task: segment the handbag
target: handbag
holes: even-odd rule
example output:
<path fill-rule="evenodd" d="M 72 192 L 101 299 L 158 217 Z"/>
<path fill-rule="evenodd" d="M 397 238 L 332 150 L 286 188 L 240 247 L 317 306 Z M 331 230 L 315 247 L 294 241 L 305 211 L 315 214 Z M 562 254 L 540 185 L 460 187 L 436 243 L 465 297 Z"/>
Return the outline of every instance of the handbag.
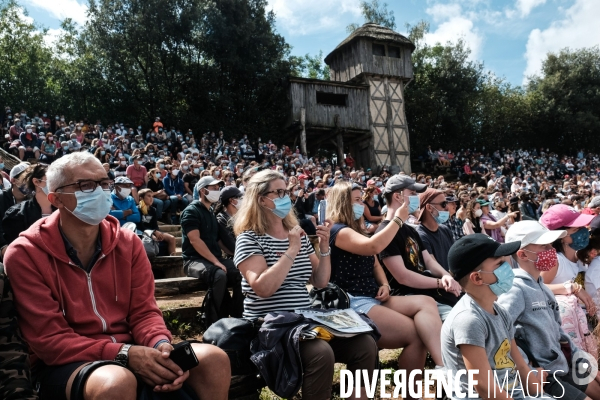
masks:
<path fill-rule="evenodd" d="M 350 300 L 346 292 L 338 286 L 332 283 L 330 283 L 324 288 L 312 288 L 309 294 L 311 301 L 311 307 L 314 307 L 324 309 L 333 308 L 342 309 L 346 309 L 350 308 Z"/>
<path fill-rule="evenodd" d="M 154 257 L 158 256 L 160 250 L 159 247 L 159 242 L 152 238 L 153 230 L 147 230 L 143 231 L 141 235 L 138 235 L 142 242 L 145 250 L 148 257 Z"/>

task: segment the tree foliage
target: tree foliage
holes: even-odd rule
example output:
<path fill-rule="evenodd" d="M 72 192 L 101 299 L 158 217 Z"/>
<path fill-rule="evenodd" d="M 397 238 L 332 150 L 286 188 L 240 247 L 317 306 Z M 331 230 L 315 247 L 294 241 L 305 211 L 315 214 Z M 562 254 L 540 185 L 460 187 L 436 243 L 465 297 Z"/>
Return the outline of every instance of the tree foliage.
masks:
<path fill-rule="evenodd" d="M 393 10 L 387 10 L 388 4 L 384 2 L 380 5 L 379 0 L 363 1 L 360 4 L 361 11 L 364 18 L 365 23 L 374 23 L 395 30 L 396 28 L 395 18 Z M 351 33 L 360 27 L 360 25 L 356 23 L 352 23 L 347 26 L 347 32 Z"/>
<path fill-rule="evenodd" d="M 46 79 L 51 69 L 50 62 L 52 55 L 50 50 L 44 44 L 44 31 L 39 31 L 35 25 L 27 21 L 26 15 L 14 0 L 8 0 L 0 10 L 0 97 L 4 103 L 11 105 L 14 109 L 27 108 L 33 104 L 42 104 L 49 105 L 50 89 Z"/>
<path fill-rule="evenodd" d="M 526 89 L 513 86 L 485 69 L 482 63 L 469 60 L 469 50 L 463 42 L 429 45 L 423 40 L 429 29 L 429 23 L 422 21 L 414 26 L 408 26 L 409 37 L 417 47 L 413 54 L 414 78 L 406 90 L 406 109 L 413 152 L 420 153 L 429 145 L 453 150 L 471 147 L 532 147 L 542 146 L 564 150 L 581 147 L 599 149 L 596 138 L 600 131 L 600 52 L 598 47 L 573 51 L 566 49 L 557 54 L 549 54 L 543 65 L 542 75 L 532 77 Z"/>
<path fill-rule="evenodd" d="M 304 56 L 292 56 L 290 59 L 293 67 L 292 74 L 294 76 L 315 79 L 330 80 L 330 67 L 324 63 L 322 49 L 317 56 L 312 56 L 308 54 Z"/>

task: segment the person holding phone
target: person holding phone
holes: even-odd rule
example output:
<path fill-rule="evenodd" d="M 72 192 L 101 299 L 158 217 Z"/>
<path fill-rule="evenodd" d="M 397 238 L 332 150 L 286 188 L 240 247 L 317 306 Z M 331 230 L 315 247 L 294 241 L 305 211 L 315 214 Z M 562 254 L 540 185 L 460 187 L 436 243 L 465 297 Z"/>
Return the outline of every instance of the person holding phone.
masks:
<path fill-rule="evenodd" d="M 147 385 L 150 391 L 174 392 L 186 386 L 201 398 L 226 400 L 230 381 L 230 362 L 225 352 L 215 346 L 193 343 L 192 348 L 199 361 L 199 365 L 186 372 L 170 359 L 172 338 L 154 298 L 154 277 L 142 243 L 132 231 L 121 229 L 117 219 L 109 215 L 111 204 L 110 192 L 113 185 L 99 160 L 87 152 L 78 152 L 63 157 L 51 164 L 46 173 L 49 200 L 58 211 L 36 222 L 12 243 L 6 252 L 4 265 L 14 291 L 19 326 L 30 349 L 33 382 L 41 399 L 65 400 L 70 398 L 72 387 L 80 388 L 79 397 L 86 400 L 100 398 L 136 400 L 138 385 Z M 110 365 L 96 362 L 113 361 Z"/>
<path fill-rule="evenodd" d="M 362 223 L 363 216 L 362 191 L 360 185 L 341 182 L 329 190 L 327 217 L 332 223 L 330 244 L 332 251 L 331 260 L 332 264 L 331 281 L 347 292 L 350 299 L 350 307 L 357 312 L 364 313 L 375 322 L 382 336 L 377 344 L 380 349 L 404 348 L 398 359 L 398 368 L 408 370 L 422 370 L 428 349 L 436 365 L 442 365 L 440 334 L 442 323 L 434 299 L 425 295 L 405 296 L 391 296 L 391 289 L 385 273 L 376 256 L 388 246 L 408 218 L 408 203 L 395 209 L 390 209 L 385 219 L 391 223 L 370 238 Z"/>
<path fill-rule="evenodd" d="M 292 210 L 292 202 L 283 175 L 273 170 L 262 170 L 251 178 L 245 191 L 244 202 L 235 218 L 234 231 L 237 236 L 234 261 L 243 276 L 242 287 L 245 296 L 244 305 L 244 317 L 254 320 L 276 311 L 289 311 L 310 307 L 310 300 L 306 286 L 307 281 L 317 288 L 327 287 L 331 273 L 331 266 L 329 241 L 331 221 L 327 220 L 324 225 L 317 226 L 316 231 L 319 241 L 320 257 L 318 257 Z M 374 371 L 377 355 L 377 347 L 371 335 L 363 334 L 348 338 L 336 338 L 328 342 L 321 339 L 298 342 L 303 375 L 302 392 L 304 398 L 330 398 L 335 362 L 344 362 L 349 370 L 365 370 L 370 374 Z"/>

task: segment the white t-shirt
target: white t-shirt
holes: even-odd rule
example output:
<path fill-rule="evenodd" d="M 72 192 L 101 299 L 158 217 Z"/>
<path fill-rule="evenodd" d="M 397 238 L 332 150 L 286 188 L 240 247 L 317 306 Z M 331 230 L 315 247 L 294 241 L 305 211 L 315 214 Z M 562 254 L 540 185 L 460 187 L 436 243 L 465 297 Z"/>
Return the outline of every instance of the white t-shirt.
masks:
<path fill-rule="evenodd" d="M 599 300 L 597 290 L 600 289 L 600 256 L 596 256 L 591 262 L 587 269 L 585 277 L 585 289 L 596 302 L 598 306 Z"/>
<path fill-rule="evenodd" d="M 574 278 L 575 278 L 580 271 L 585 271 L 585 267 L 581 261 L 573 262 L 566 258 L 566 256 L 562 253 L 558 253 L 558 268 L 556 276 L 550 284 L 561 284 Z"/>

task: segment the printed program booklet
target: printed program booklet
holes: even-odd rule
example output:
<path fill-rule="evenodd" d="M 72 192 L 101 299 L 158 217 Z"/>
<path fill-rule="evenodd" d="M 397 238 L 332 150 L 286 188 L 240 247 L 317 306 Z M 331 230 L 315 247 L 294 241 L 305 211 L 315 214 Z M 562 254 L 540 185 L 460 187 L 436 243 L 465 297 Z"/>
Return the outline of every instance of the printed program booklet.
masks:
<path fill-rule="evenodd" d="M 335 335 L 340 336 L 345 336 L 345 334 L 355 334 L 371 332 L 372 328 L 364 321 L 360 317 L 353 309 L 298 309 L 293 312 L 304 316 L 304 317 L 324 326 Z"/>

